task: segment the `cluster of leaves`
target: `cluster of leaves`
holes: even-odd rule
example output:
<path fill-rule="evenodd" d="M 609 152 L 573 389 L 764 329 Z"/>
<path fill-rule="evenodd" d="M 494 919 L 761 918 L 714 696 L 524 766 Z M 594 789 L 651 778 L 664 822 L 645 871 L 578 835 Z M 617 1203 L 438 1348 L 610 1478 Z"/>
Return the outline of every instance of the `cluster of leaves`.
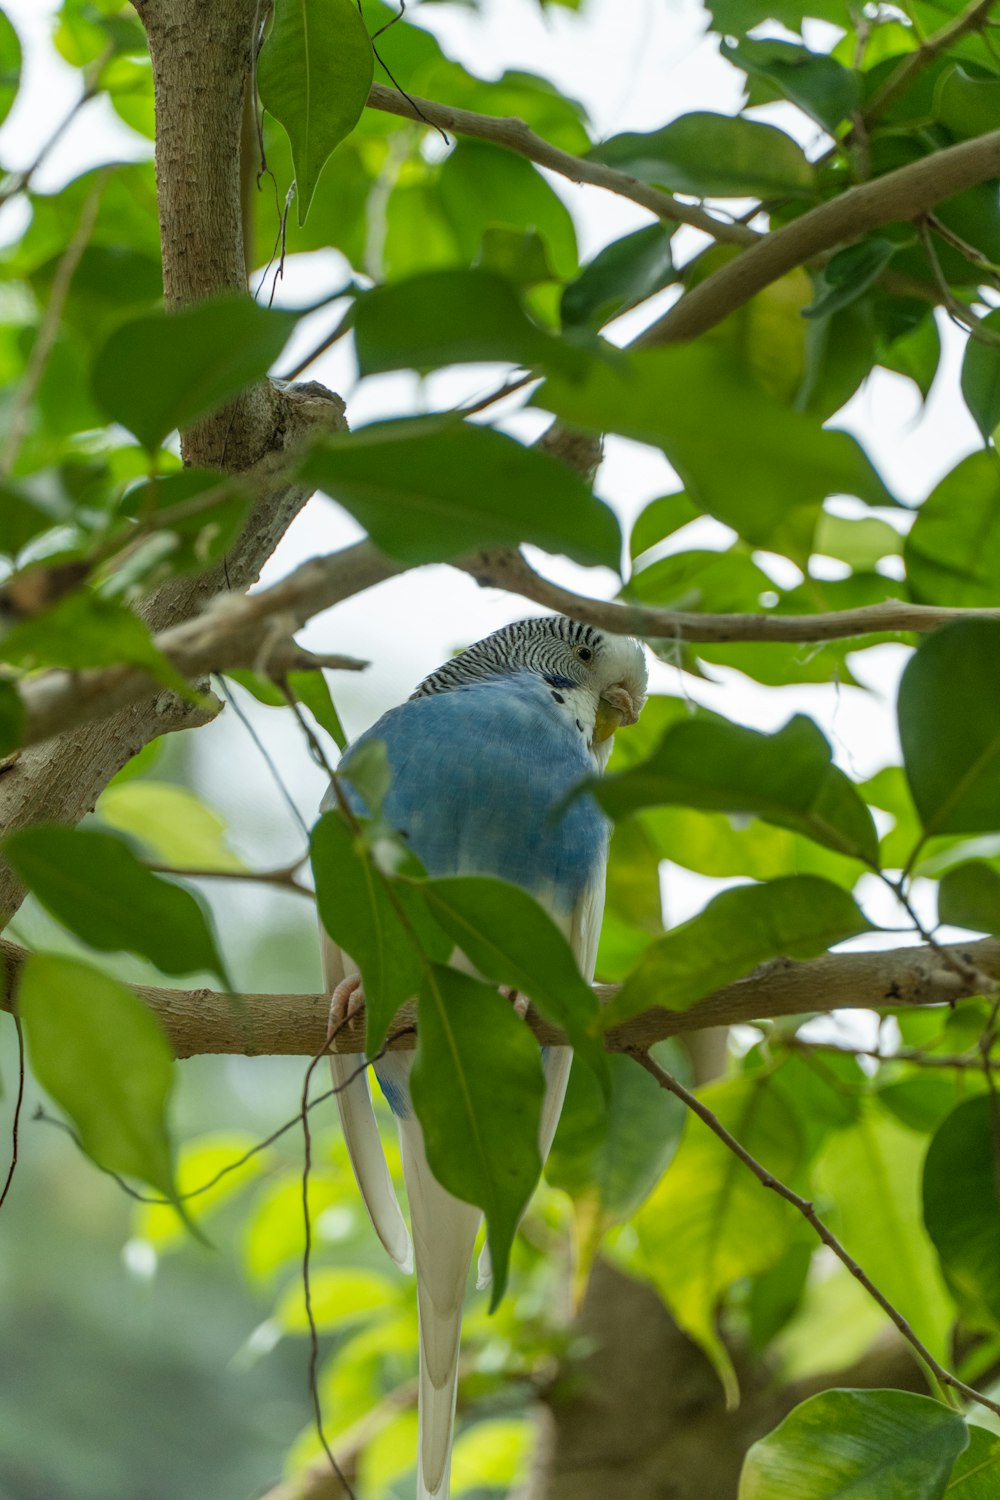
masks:
<path fill-rule="evenodd" d="M 498 882 L 426 880 L 379 822 L 380 765 L 352 768 L 370 818 L 334 810 L 315 826 L 311 853 L 322 919 L 361 963 L 368 1002 L 369 1051 L 379 1049 L 399 1003 L 419 992 L 422 1019 L 413 1091 L 438 1176 L 486 1211 L 498 1301 L 520 1216 L 537 1181 L 538 1050 L 490 985 L 515 985 L 573 1039 L 579 1057 L 543 1190 L 513 1251 L 514 1298 L 472 1321 L 462 1403 L 493 1415 L 469 1429 L 470 1471 L 496 1486 L 512 1479 L 535 1367 L 566 1348 L 545 1316 L 559 1259 L 531 1247 L 575 1241 L 581 1279 L 599 1248 L 651 1282 L 733 1391 L 732 1344 L 767 1353 L 789 1381 L 850 1367 L 883 1325 L 847 1272 L 815 1262 L 811 1230 L 627 1058 L 603 1055 L 600 1032 L 660 1003 L 680 1010 L 774 955 L 808 957 L 872 928 L 861 907 L 874 875 L 908 898 L 914 879 L 937 879 L 940 922 L 1000 936 L 1000 625 L 965 621 L 925 640 L 905 670 L 897 707 L 904 761 L 855 786 L 812 721 L 800 715 L 769 736 L 656 697 L 594 792 L 616 824 L 598 977 L 624 984 L 600 1018 L 557 930 L 523 894 Z M 801 615 L 901 598 L 946 606 L 994 605 L 1000 585 L 999 346 L 981 291 L 996 284 L 1000 223 L 995 182 L 956 194 L 922 225 L 889 224 L 817 265 L 792 271 L 692 345 L 623 353 L 601 330 L 670 285 L 691 289 L 742 251 L 720 242 L 686 260 L 669 222 L 628 233 L 581 266 L 571 214 L 537 166 L 496 141 L 461 139 L 430 151 L 422 124 L 363 109 L 372 79 L 384 76 L 369 39 L 395 14 L 379 0 L 324 2 L 317 27 L 300 25 L 310 6 L 280 4 L 259 61 L 268 193 L 297 185 L 297 214 L 258 213 L 254 261 L 267 266 L 283 228 L 286 275 L 311 250 L 339 253 L 328 294 L 364 378 L 489 362 L 531 377 L 531 405 L 579 428 L 617 433 L 664 452 L 684 488 L 650 503 L 630 531 L 624 599 L 689 610 Z M 3 192 L 30 205 L 27 229 L 0 250 L 0 552 L 7 561 L 0 753 L 19 745 L 22 683 L 41 668 L 137 664 L 177 687 L 175 674 L 130 606 L 158 584 L 218 569 L 254 500 L 249 484 L 180 466 L 173 435 L 266 375 L 305 316 L 233 299 L 163 312 L 152 164 L 104 165 L 49 193 L 12 176 Z M 934 50 L 920 44 L 956 18 L 958 5 L 924 2 L 859 20 L 846 0 L 716 0 L 707 7 L 725 59 L 746 78 L 746 107 L 734 118 L 702 112 L 594 145 L 582 106 L 526 72 L 480 80 L 405 16 L 379 38 L 378 51 L 410 93 L 495 117 L 517 115 L 553 146 L 715 207 L 748 199 L 775 229 L 859 183 L 994 127 L 1000 63 L 988 21 Z M 864 1072 L 852 1055 L 809 1049 L 793 1021 L 765 1026 L 705 1100 L 767 1169 L 817 1200 L 848 1248 L 943 1364 L 958 1347 L 966 1379 L 988 1376 L 1000 1358 L 1000 1228 L 991 1097 L 984 1068 L 927 1069 L 906 1056 Z M 452 411 L 383 421 L 314 443 L 294 471 L 349 509 L 381 549 L 404 565 L 454 559 L 478 547 L 528 544 L 619 571 L 624 543 L 615 516 L 574 473 L 501 431 Z M 162 1034 L 125 985 L 84 959 L 37 953 L 27 962 L 20 1000 L 33 1068 L 102 1166 L 149 1181 L 174 1204 L 243 1148 L 233 1140 L 201 1142 L 177 1155 L 169 1133 L 170 1054 Z M 227 973 L 200 901 L 141 859 L 219 868 L 217 829 L 182 849 L 165 790 L 143 781 L 112 786 L 98 809 L 103 828 L 23 830 L 3 850 L 35 897 L 90 951 L 140 955 L 165 975 Z M 803 1405 L 748 1458 L 743 1498 L 874 1493 L 878 1473 L 918 1500 L 988 1494 L 1000 1467 L 996 1437 L 919 1396 L 829 1393 Z M 313 1286 L 316 1323 L 337 1341 L 322 1380 L 337 1437 L 413 1375 L 416 1323 L 411 1292 L 369 1262 L 341 1164 L 314 1173 L 312 1199 L 332 1227 Z M 984 440 L 908 516 L 853 436 L 825 425 L 877 366 L 905 377 L 925 399 L 939 367 L 938 304 L 971 328 L 961 388 Z M 304 1334 L 297 1176 L 257 1158 L 191 1204 L 192 1214 L 241 1200 L 247 1275 L 277 1287 L 272 1332 Z M 64 0 L 56 45 L 134 133 L 154 135 L 150 67 L 138 18 L 115 0 Z M 669 647 L 692 675 L 728 666 L 768 686 L 855 681 L 848 657 L 886 639 L 875 635 L 811 650 L 778 643 Z M 990 1006 L 973 998 L 948 1015 L 899 1013 L 903 1048 L 971 1063 L 994 1029 Z M 412 1465 L 414 1412 L 396 1402 L 364 1452 L 366 1494 L 381 1494 Z M 690 921 L 663 933 L 661 861 L 731 884 Z M 312 672 L 289 686 L 340 744 L 344 738 L 326 685 Z M 0 115 L 16 97 L 21 53 L 14 29 L 0 17 Z M 142 1212 L 138 1231 L 163 1249 L 177 1242 L 177 1212 L 161 1205 Z M 789 38 L 815 19 L 838 28 L 829 52 Z M 714 551 L 691 539 L 706 515 L 729 529 Z M 447 967 L 455 944 L 472 958 L 487 985 Z M 338 78 L 306 112 L 306 80 Z M 754 115 L 780 101 L 791 132 Z"/>

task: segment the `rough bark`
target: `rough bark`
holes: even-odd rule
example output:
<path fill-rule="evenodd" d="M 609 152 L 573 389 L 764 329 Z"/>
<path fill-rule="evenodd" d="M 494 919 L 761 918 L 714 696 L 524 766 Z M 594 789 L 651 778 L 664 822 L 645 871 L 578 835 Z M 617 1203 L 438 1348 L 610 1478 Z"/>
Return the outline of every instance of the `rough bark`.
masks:
<path fill-rule="evenodd" d="M 779 1385 L 763 1363 L 736 1353 L 742 1400 L 735 1411 L 726 1411 L 720 1383 L 703 1352 L 678 1329 L 655 1291 L 598 1261 L 572 1331 L 593 1347 L 581 1362 L 564 1362 L 539 1416 L 539 1440 L 524 1500 L 736 1500 L 740 1468 L 749 1445 L 775 1427 L 796 1403 L 830 1385 L 893 1386 L 924 1392 L 927 1387 L 911 1354 L 894 1338 L 889 1338 L 852 1369 L 805 1385 Z"/>

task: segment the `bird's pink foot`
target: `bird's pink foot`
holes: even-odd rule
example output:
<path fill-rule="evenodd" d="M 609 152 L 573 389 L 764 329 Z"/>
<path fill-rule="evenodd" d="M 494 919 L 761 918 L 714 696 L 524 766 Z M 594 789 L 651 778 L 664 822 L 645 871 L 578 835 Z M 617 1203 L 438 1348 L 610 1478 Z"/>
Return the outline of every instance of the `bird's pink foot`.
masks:
<path fill-rule="evenodd" d="M 514 1010 L 520 1019 L 525 1019 L 530 1003 L 527 997 L 523 995 L 515 988 L 501 985 L 500 990 L 501 995 L 511 1003 Z"/>
<path fill-rule="evenodd" d="M 332 992 L 329 1016 L 327 1037 L 330 1041 L 344 1025 L 354 1016 L 360 1012 L 364 1005 L 364 992 L 360 974 L 353 974 L 340 981 Z"/>

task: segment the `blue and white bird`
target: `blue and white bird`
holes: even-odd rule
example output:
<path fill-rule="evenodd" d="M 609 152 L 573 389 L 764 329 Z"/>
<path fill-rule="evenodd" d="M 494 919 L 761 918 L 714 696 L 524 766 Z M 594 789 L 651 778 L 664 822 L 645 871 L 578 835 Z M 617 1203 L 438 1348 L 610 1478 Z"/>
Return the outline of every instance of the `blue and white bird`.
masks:
<path fill-rule="evenodd" d="M 565 933 L 586 981 L 593 979 L 602 916 L 609 837 L 607 821 L 592 798 L 578 797 L 553 816 L 575 783 L 605 768 L 618 725 L 635 723 L 646 697 L 646 667 L 641 645 L 560 616 L 523 620 L 494 632 L 427 677 L 405 703 L 389 711 L 349 749 L 341 766 L 349 774 L 351 752 L 375 738 L 385 743 L 393 777 L 382 815 L 399 831 L 432 876 L 487 875 L 510 881 L 531 893 Z M 481 1211 L 447 1193 L 432 1175 L 408 1089 L 413 1052 L 394 1051 L 374 1066 L 377 1079 L 397 1120 L 412 1229 L 412 1246 L 382 1151 L 366 1073 L 356 1077 L 356 1058 L 333 1055 L 331 1065 L 349 1155 L 374 1228 L 392 1259 L 405 1271 L 416 1265 L 420 1348 L 417 1500 L 447 1500 L 456 1395 L 462 1303 Z M 332 997 L 331 1024 L 353 1014 L 363 1001 L 360 979 L 351 958 L 324 935 L 325 976 Z M 540 1140 L 542 1159 L 550 1147 L 564 1098 L 571 1059 L 570 1048 L 548 1048 Z M 485 1252 L 480 1262 L 480 1286 L 490 1276 Z M 336 804 L 330 789 L 323 810 Z"/>

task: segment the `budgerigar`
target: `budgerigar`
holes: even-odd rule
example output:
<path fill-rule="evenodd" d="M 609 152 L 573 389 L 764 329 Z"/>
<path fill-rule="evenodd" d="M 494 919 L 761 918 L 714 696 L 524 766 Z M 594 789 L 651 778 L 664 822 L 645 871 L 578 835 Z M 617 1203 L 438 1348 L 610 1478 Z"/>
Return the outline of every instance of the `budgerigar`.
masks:
<path fill-rule="evenodd" d="M 566 934 L 585 980 L 593 979 L 603 909 L 609 828 L 595 802 L 586 796 L 573 799 L 554 817 L 574 783 L 605 768 L 617 726 L 635 722 L 646 698 L 646 668 L 640 644 L 559 616 L 518 621 L 479 641 L 425 679 L 406 702 L 388 712 L 350 748 L 342 764 L 349 778 L 351 752 L 374 738 L 385 742 L 393 777 L 382 815 L 402 834 L 431 876 L 487 875 L 513 882 L 531 893 Z M 357 1060 L 333 1055 L 331 1064 L 348 1151 L 373 1225 L 390 1256 L 405 1270 L 416 1266 L 420 1346 L 417 1500 L 447 1500 L 455 1406 L 462 1302 L 481 1211 L 453 1197 L 435 1180 L 428 1165 L 420 1125 L 411 1107 L 408 1082 L 413 1052 L 393 1051 L 374 1066 L 379 1084 L 397 1120 L 412 1228 L 412 1247 L 382 1151 L 365 1073 L 353 1079 Z M 356 964 L 327 937 L 324 962 L 334 1022 L 353 1012 L 363 1000 Z M 551 1144 L 567 1084 L 571 1052 L 564 1047 L 548 1049 L 540 1145 L 543 1160 Z M 336 804 L 330 789 L 323 809 Z"/>

